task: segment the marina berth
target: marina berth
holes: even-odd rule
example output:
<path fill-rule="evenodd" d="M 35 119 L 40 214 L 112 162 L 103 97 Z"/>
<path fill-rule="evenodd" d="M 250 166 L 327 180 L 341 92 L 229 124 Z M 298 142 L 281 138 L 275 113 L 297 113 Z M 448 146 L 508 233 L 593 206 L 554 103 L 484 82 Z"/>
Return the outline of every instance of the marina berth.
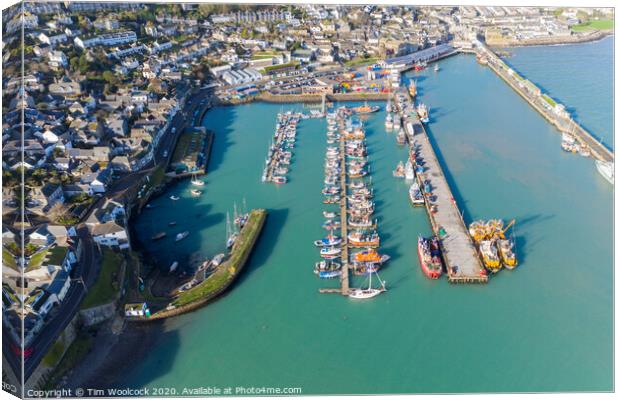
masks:
<path fill-rule="evenodd" d="M 339 108 L 333 120 L 328 120 L 327 144 L 338 142 L 339 147 L 327 146 L 325 161 L 325 186 L 322 191 L 325 204 L 340 204 L 340 213 L 325 210 L 322 215 L 328 219 L 322 227 L 329 230 L 337 228 L 341 229 L 341 237 L 335 237 L 332 232 L 328 237 L 314 242 L 317 247 L 322 247 L 319 254 L 325 261 L 315 264 L 314 272 L 321 278 L 340 276 L 341 288 L 336 292 L 355 298 L 370 298 L 385 291 L 385 285 L 381 282 L 381 288 L 368 287 L 353 289 L 349 288 L 349 273 L 369 276 L 377 272 L 382 262 L 388 261 L 389 257 L 379 255 L 374 249 L 380 246 L 380 235 L 374 230 L 377 224 L 368 217 L 374 212 L 373 192 L 369 183 L 364 180 L 370 170 L 363 126 L 360 122 L 351 118 L 351 112 L 346 108 Z M 354 254 L 349 254 L 349 248 L 361 248 L 365 249 Z M 355 114 L 366 109 L 367 105 L 350 110 Z M 342 263 L 329 265 L 328 261 L 340 258 Z M 335 293 L 335 289 L 321 289 L 321 293 Z M 340 221 L 332 220 L 340 215 Z M 331 128 L 337 125 L 339 129 Z M 341 133 L 336 137 L 337 132 Z"/>
<path fill-rule="evenodd" d="M 286 177 L 289 171 L 288 167 L 291 163 L 292 155 L 291 151 L 294 147 L 297 133 L 297 125 L 302 115 L 289 111 L 285 113 L 279 113 L 277 117 L 276 127 L 272 141 L 269 146 L 267 156 L 265 160 L 265 167 L 261 176 L 261 182 L 272 182 L 276 184 L 284 184 L 288 181 Z"/>

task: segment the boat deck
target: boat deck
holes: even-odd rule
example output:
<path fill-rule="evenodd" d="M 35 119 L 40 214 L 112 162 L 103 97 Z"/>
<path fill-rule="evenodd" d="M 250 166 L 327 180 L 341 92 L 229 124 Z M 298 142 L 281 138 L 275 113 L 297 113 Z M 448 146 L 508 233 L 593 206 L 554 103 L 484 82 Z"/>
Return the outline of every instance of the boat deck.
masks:
<path fill-rule="evenodd" d="M 422 175 L 416 174 L 420 187 L 424 187 L 424 180 L 429 180 L 431 185 L 434 198 L 432 203 L 429 198 L 425 196 L 425 205 L 434 233 L 440 238 L 439 232 L 442 228 L 446 233 L 440 242 L 444 262 L 447 269 L 448 280 L 452 283 L 486 283 L 488 278 L 452 193 L 446 178 L 422 123 L 416 118 L 405 116 L 406 120 L 405 124 L 407 136 L 411 150 L 417 144 L 419 150 L 418 154 L 424 160 L 424 171 Z M 431 204 L 436 205 L 437 210 L 434 214 L 431 210 Z M 412 131 L 410 129 L 407 122 L 411 123 Z"/>

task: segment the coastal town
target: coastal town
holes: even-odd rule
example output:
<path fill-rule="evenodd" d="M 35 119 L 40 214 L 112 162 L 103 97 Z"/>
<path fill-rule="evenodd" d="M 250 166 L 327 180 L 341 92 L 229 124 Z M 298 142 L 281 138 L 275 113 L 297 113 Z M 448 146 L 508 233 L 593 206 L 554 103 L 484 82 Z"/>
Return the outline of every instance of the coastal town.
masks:
<path fill-rule="evenodd" d="M 169 277 L 178 267 L 174 263 L 165 274 L 148 269 L 136 242 L 164 237 L 136 238 L 130 220 L 151 206 L 150 200 L 162 194 L 169 181 L 190 180 L 194 197 L 203 195 L 203 175 L 208 174 L 212 143 L 218 135 L 201 126 L 211 108 L 260 101 L 278 103 L 313 103 L 322 105 L 307 117 L 327 118 L 333 147 L 325 157 L 334 185 L 325 188 L 326 199 L 342 208 L 325 213 L 335 227 L 347 227 L 347 212 L 374 226 L 363 205 L 372 198 L 372 186 L 350 181 L 365 175 L 365 159 L 356 160 L 360 176 L 350 175 L 344 154 L 366 157 L 363 128 L 348 121 L 350 110 L 326 111 L 344 101 L 379 101 L 393 106 L 402 130 L 402 141 L 410 150 L 409 170 L 425 164 L 429 173 L 416 177 L 411 201 L 425 191 L 433 195 L 419 202 L 426 207 L 436 238 L 446 227 L 455 233 L 444 244 L 452 264 L 464 265 L 461 271 L 450 267 L 445 272 L 451 282 L 487 282 L 488 262 L 474 248 L 504 230 L 503 226 L 479 238 L 468 232 L 424 128 L 429 111 L 414 108 L 414 93 L 399 80 L 402 71 L 431 68 L 431 62 L 460 53 L 474 53 L 479 64 L 489 67 L 562 133 L 562 149 L 593 159 L 600 173 L 613 184 L 613 151 L 574 120 L 564 105 L 509 67 L 502 59 L 504 47 L 594 41 L 613 33 L 613 9 L 467 6 L 447 7 L 300 5 L 169 4 L 122 2 L 26 2 L 3 10 L 2 260 L 3 264 L 3 380 L 41 388 L 57 385 L 93 343 L 89 332 L 103 325 L 118 334 L 125 324 L 165 318 L 193 310 L 220 295 L 240 273 L 258 238 L 268 211 L 235 206 L 234 239 L 227 251 L 209 260 L 197 260 L 195 274 Z M 276 144 L 282 146 L 276 155 L 271 148 L 262 180 L 285 184 L 296 133 L 297 116 L 279 116 Z M 349 290 L 348 275 L 338 289 L 321 289 L 364 298 L 369 292 L 359 289 Z M 374 232 L 353 232 L 363 249 L 368 241 L 379 244 Z M 314 272 L 335 277 L 333 261 L 323 261 Z M 174 297 L 157 296 L 154 292 L 164 286 Z M 341 202 L 334 195 L 346 196 L 352 184 L 355 193 Z M 336 126 L 353 138 L 348 142 L 336 132 Z M 419 245 L 439 248 L 431 238 Z M 183 240 L 190 232 L 178 232 L 176 241 Z M 359 261 L 355 269 L 372 267 Z M 343 228 L 341 240 L 351 235 Z M 439 188 L 434 194 L 425 185 Z M 368 254 L 352 253 L 360 259 Z"/>

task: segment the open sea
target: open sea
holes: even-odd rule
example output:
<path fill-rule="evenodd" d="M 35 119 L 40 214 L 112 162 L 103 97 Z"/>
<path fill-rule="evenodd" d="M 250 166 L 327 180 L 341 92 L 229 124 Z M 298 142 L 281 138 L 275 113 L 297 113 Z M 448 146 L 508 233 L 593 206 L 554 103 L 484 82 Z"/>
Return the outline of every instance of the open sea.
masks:
<path fill-rule="evenodd" d="M 593 161 L 560 150 L 561 135 L 490 70 L 477 64 L 473 56 L 459 55 L 440 61 L 440 72 L 407 73 L 405 79 L 417 80 L 420 100 L 430 106 L 431 116 L 428 132 L 466 221 L 495 218 L 516 219 L 516 252 L 521 265 L 513 271 L 502 270 L 485 285 L 450 285 L 445 278 L 432 282 L 421 273 L 416 254 L 416 236 L 432 232 L 424 210 L 410 207 L 406 183 L 391 176 L 396 164 L 406 159 L 406 149 L 397 147 L 394 134 L 384 131 L 385 106 L 365 122 L 382 250 L 393 258 L 379 274 L 387 282 L 388 292 L 370 301 L 356 301 L 333 294 L 318 294 L 318 288 L 339 286 L 337 280 L 320 280 L 311 272 L 319 256 L 312 242 L 324 236 L 322 194 L 326 123 L 324 119 L 300 121 L 288 185 L 261 184 L 261 174 L 278 111 L 304 108 L 300 105 L 255 104 L 216 108 L 207 113 L 203 124 L 216 134 L 203 196 L 191 198 L 189 182 L 179 183 L 151 202 L 158 207 L 143 212 L 134 226 L 146 246 L 164 269 L 177 259 L 183 267 L 190 253 L 208 257 L 225 250 L 226 215 L 245 200 L 248 208 L 265 207 L 269 212 L 267 223 L 244 272 L 227 296 L 197 311 L 171 320 L 146 358 L 138 361 L 118 383 L 135 387 L 174 387 L 178 396 L 185 387 L 300 387 L 303 394 L 587 391 L 612 391 L 613 319 L 612 187 L 597 173 Z M 572 46 L 520 48 L 506 61 L 568 107 L 580 122 L 610 145 L 613 133 L 612 37 L 599 42 Z M 148 240 L 155 232 L 168 231 L 168 237 L 155 243 Z M 189 238 L 175 244 L 174 233 L 189 229 Z M 169 199 L 170 194 L 182 197 L 178 202 Z M 179 223 L 174 229 L 166 225 L 173 220 Z"/>

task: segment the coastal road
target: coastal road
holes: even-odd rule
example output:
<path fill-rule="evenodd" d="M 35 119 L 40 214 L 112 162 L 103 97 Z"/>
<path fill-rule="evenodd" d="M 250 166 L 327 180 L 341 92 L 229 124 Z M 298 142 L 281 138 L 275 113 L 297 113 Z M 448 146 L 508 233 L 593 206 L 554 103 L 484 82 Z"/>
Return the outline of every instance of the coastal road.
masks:
<path fill-rule="evenodd" d="M 40 333 L 35 338 L 29 347 L 33 350 L 32 354 L 25 360 L 24 373 L 26 380 L 28 379 L 47 351 L 79 310 L 82 301 L 87 292 L 87 287 L 92 287 L 96 280 L 99 273 L 100 265 L 100 256 L 95 244 L 88 232 L 87 227 L 83 225 L 78 228 L 78 235 L 82 244 L 82 251 L 79 260 L 75 265 L 71 275 L 72 283 L 67 293 L 65 298 L 58 308 L 55 309 L 53 314 Z"/>
<path fill-rule="evenodd" d="M 62 303 L 53 312 L 40 333 L 35 338 L 31 344 L 32 354 L 25 360 L 24 375 L 27 380 L 36 368 L 51 346 L 79 310 L 81 303 L 87 292 L 87 288 L 92 287 L 97 279 L 101 265 L 100 254 L 85 225 L 78 225 L 78 236 L 82 244 L 82 253 L 71 274 L 72 283 Z M 212 89 L 204 89 L 191 94 L 187 101 L 185 108 L 177 113 L 173 119 L 167 132 L 165 132 L 155 153 L 154 160 L 144 169 L 127 174 L 116 181 L 109 187 L 105 195 L 98 199 L 90 210 L 95 210 L 104 205 L 106 201 L 124 194 L 141 183 L 144 177 L 150 173 L 159 165 L 166 165 L 172 153 L 172 147 L 178 137 L 190 121 L 194 123 L 193 113 L 198 110 L 211 104 L 210 96 L 214 93 Z M 7 360 L 17 377 L 21 377 L 21 357 L 14 353 L 10 347 L 12 340 L 3 326 L 3 350 Z"/>

